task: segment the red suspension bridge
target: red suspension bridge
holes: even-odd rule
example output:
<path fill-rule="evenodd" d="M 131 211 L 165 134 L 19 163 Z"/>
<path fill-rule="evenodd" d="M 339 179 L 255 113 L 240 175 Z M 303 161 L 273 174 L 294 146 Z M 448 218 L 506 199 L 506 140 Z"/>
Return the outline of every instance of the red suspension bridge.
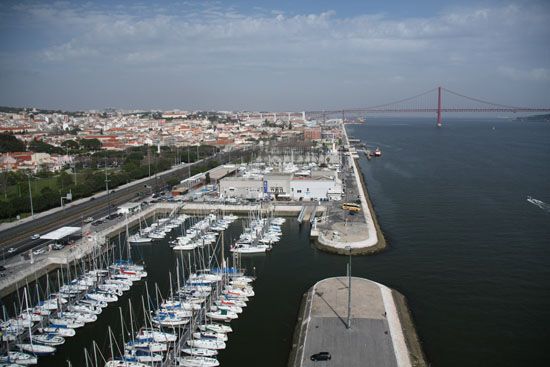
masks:
<path fill-rule="evenodd" d="M 492 113 L 499 112 L 522 113 L 537 113 L 550 112 L 550 108 L 522 107 L 499 104 L 480 99 L 467 96 L 442 87 L 438 87 L 420 94 L 393 102 L 370 107 L 362 108 L 325 111 L 307 111 L 305 114 L 310 117 L 324 119 L 330 116 L 341 116 L 344 120 L 346 115 L 363 115 L 367 113 L 435 113 L 437 117 L 436 123 L 439 128 L 442 124 L 442 113 L 464 113 L 468 112 L 479 113 Z"/>

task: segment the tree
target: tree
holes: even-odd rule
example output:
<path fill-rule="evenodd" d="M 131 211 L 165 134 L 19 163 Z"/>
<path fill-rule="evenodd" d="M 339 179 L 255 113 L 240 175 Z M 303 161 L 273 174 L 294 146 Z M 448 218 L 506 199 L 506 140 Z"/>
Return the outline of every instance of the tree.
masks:
<path fill-rule="evenodd" d="M 75 140 L 67 140 L 61 143 L 61 145 L 62 147 L 67 148 L 72 151 L 73 150 L 77 150 L 81 147 L 80 146 Z"/>
<path fill-rule="evenodd" d="M 29 146 L 29 150 L 35 152 L 39 153 L 58 154 L 62 154 L 64 150 L 60 148 L 52 145 L 40 140 L 34 140 L 30 142 Z"/>
<path fill-rule="evenodd" d="M 98 141 L 100 140 L 93 138 L 95 139 L 83 139 L 79 140 L 79 143 L 82 148 L 83 149 L 87 151 L 96 151 L 101 149 L 102 145 L 101 141 Z"/>
<path fill-rule="evenodd" d="M 210 174 L 208 171 L 205 176 L 205 182 L 207 185 L 210 184 L 211 181 Z"/>
<path fill-rule="evenodd" d="M 73 181 L 73 179 L 66 171 L 62 171 L 58 177 L 57 178 L 57 182 L 60 187 L 65 188 L 66 188 L 72 185 Z"/>
<path fill-rule="evenodd" d="M 12 134 L 8 134 L 2 133 L 4 134 L 0 134 L 0 153 L 7 152 L 19 152 L 26 151 L 26 147 L 25 143 L 19 140 Z"/>

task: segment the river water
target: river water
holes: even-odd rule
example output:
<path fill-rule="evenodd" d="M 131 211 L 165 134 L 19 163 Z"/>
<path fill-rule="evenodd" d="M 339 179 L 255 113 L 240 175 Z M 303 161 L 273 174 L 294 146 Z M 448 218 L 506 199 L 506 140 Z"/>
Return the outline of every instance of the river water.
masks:
<path fill-rule="evenodd" d="M 362 157 L 360 162 L 381 227 L 389 242 L 387 250 L 375 256 L 353 258 L 353 275 L 369 278 L 396 289 L 406 296 L 429 362 L 434 366 L 550 366 L 550 355 L 545 349 L 549 341 L 550 309 L 550 212 L 526 201 L 528 195 L 550 204 L 550 123 L 522 123 L 505 120 L 448 120 L 442 129 L 435 128 L 433 119 L 370 119 L 368 125 L 348 126 L 349 135 L 363 140 L 371 147 L 381 147 L 383 157 L 369 161 Z M 309 243 L 309 227 L 289 218 L 283 226 L 284 236 L 270 254 L 243 257 L 243 264 L 258 277 L 255 286 L 256 294 L 238 320 L 232 322 L 233 332 L 219 358 L 222 366 L 285 366 L 302 294 L 319 279 L 345 274 L 346 257 L 327 254 L 314 249 Z M 92 339 L 108 354 L 107 326 L 111 325 L 120 340 L 119 305 L 127 316 L 128 296 L 137 309 L 145 287 L 141 284 L 136 286 L 116 304 L 109 307 L 97 322 L 82 329 L 52 357 L 42 359 L 40 366 L 63 366 L 69 359 L 73 366 L 84 366 L 83 347 L 90 348 Z M 148 282 L 151 288 L 157 283 L 165 295 L 168 288 L 168 270 L 174 271 L 175 258 L 167 240 L 155 245 L 133 249 L 133 256 L 146 261 L 149 273 Z M 237 236 L 242 224 L 236 221 L 227 232 L 227 240 Z"/>

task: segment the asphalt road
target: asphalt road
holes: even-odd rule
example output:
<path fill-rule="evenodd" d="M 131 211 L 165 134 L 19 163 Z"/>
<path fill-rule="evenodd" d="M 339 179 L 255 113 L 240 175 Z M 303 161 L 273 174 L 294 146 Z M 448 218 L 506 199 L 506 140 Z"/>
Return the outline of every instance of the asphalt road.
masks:
<path fill-rule="evenodd" d="M 181 180 L 189 177 L 189 165 L 183 165 L 180 169 L 167 173 L 160 173 L 148 180 L 140 182 L 125 188 L 116 188 L 107 195 L 95 198 L 73 206 L 67 207 L 63 210 L 4 230 L 0 232 L 0 254 L 7 258 L 44 244 L 44 240 L 31 240 L 30 237 L 34 234 L 44 234 L 55 229 L 65 226 L 82 226 L 82 220 L 88 217 L 98 218 L 107 215 L 110 202 L 113 211 L 121 204 L 137 199 L 140 192 L 150 191 L 145 185 L 152 187 L 155 192 L 163 187 L 166 180 L 176 177 Z M 200 162 L 190 163 L 191 167 L 202 164 L 214 159 L 222 163 L 227 163 L 229 159 L 238 159 L 250 151 L 239 151 L 237 152 L 217 154 Z M 7 249 L 12 247 L 16 249 L 14 253 L 8 253 Z"/>

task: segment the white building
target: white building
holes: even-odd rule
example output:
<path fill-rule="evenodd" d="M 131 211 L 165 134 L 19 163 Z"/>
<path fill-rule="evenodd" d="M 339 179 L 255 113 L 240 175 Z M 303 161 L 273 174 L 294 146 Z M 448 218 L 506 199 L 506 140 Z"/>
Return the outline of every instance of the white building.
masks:
<path fill-rule="evenodd" d="M 256 200 L 269 197 L 274 199 L 280 195 L 288 197 L 292 200 L 301 200 L 305 201 L 314 200 L 340 200 L 342 196 L 342 185 L 340 180 L 336 176 L 335 171 L 313 171 L 311 176 L 297 176 L 291 173 L 278 173 L 256 174 L 245 177 L 228 177 L 224 178 L 219 181 L 219 189 L 220 197 L 225 198 L 235 198 L 252 199 Z"/>
<path fill-rule="evenodd" d="M 341 200 L 342 186 L 340 181 L 334 178 L 318 176 L 319 177 L 294 177 L 290 182 L 290 193 L 291 199 L 307 201 L 312 200 Z"/>

